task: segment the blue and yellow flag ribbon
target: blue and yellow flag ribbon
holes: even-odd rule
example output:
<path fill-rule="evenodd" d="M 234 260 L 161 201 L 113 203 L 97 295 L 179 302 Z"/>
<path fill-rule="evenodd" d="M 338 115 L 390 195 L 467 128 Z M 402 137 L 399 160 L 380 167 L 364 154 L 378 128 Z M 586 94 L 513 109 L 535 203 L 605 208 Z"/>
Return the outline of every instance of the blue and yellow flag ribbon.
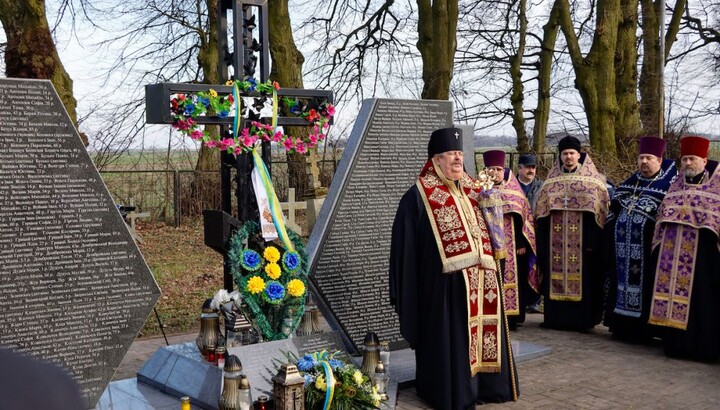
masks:
<path fill-rule="evenodd" d="M 271 216 L 279 237 L 288 251 L 294 251 L 293 245 L 287 233 L 280 203 L 275 192 L 268 170 L 258 151 L 258 145 L 252 151 L 253 160 L 255 168 L 258 172 L 264 188 L 267 194 L 269 204 L 269 208 Z"/>
<path fill-rule="evenodd" d="M 241 122 L 240 119 L 242 114 L 241 111 L 241 104 L 240 93 L 237 81 L 233 81 L 233 89 L 232 93 L 234 100 L 235 110 L 235 114 L 233 124 L 233 135 L 235 139 L 239 138 L 239 127 Z"/>
<path fill-rule="evenodd" d="M 326 394 L 324 403 L 323 410 L 328 410 L 332 403 L 334 392 L 336 380 L 335 381 L 333 370 L 328 361 L 328 357 L 327 352 L 323 350 L 322 352 L 317 352 L 312 354 L 313 360 L 319 363 L 323 368 L 326 379 Z"/>

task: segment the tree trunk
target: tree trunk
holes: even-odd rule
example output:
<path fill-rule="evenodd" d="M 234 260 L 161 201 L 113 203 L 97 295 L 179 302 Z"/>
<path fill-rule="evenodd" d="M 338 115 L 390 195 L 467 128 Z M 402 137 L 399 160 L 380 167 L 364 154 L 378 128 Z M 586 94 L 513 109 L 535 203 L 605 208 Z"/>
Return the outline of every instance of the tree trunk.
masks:
<path fill-rule="evenodd" d="M 659 33 L 659 22 L 660 4 L 651 0 L 641 0 L 642 20 L 642 28 L 643 60 L 639 83 L 640 101 L 640 113 L 644 134 L 649 135 L 658 135 L 660 126 L 661 93 L 660 80 L 660 70 L 664 68 L 660 56 Z M 668 56 L 680 27 L 682 15 L 687 5 L 687 0 L 677 0 L 675 6 L 673 15 L 668 25 L 665 40 L 665 57 Z"/>
<path fill-rule="evenodd" d="M 456 37 L 458 13 L 458 0 L 417 0 L 418 8 L 418 38 L 417 47 L 421 54 L 423 63 L 423 77 L 424 85 L 421 96 L 422 99 L 449 100 L 450 84 L 453 74 L 454 55 L 456 50 L 457 41 Z"/>
<path fill-rule="evenodd" d="M 614 63 L 617 40 L 618 26 L 621 14 L 620 9 L 620 0 L 599 0 L 597 4 L 597 18 L 595 32 L 591 48 L 587 56 L 583 58 L 570 14 L 570 7 L 567 0 L 557 0 L 555 4 L 560 6 L 560 26 L 565 36 L 574 70 L 576 75 L 575 86 L 579 91 L 582 98 L 588 121 L 591 146 L 593 150 L 602 154 L 617 155 L 615 136 L 615 120 L 618 110 L 617 99 L 615 93 L 615 70 Z"/>
<path fill-rule="evenodd" d="M 547 23 L 543 27 L 543 36 L 540 54 L 538 72 L 538 98 L 537 106 L 534 112 L 533 146 L 535 153 L 544 153 L 548 151 L 546 144 L 546 137 L 551 105 L 550 96 L 553 54 L 559 29 L 559 21 L 560 7 L 557 1 L 553 7 Z"/>
<path fill-rule="evenodd" d="M 615 54 L 616 92 L 618 107 L 617 115 L 615 121 L 615 132 L 617 145 L 622 148 L 619 153 L 628 153 L 630 158 L 634 158 L 636 153 L 631 143 L 641 132 L 641 127 L 637 89 L 638 80 L 637 63 L 638 58 L 637 45 L 638 10 L 638 0 L 624 0 L 621 5 L 622 12 L 617 37 L 617 50 Z"/>
<path fill-rule="evenodd" d="M 73 95 L 73 82 L 63 66 L 52 38 L 47 20 L 44 0 L 0 0 L 0 17 L 7 39 L 7 46 L 5 50 L 5 73 L 8 77 L 42 79 L 49 79 L 55 88 L 73 123 L 77 127 L 76 100 Z M 80 134 L 84 144 L 88 143 L 87 138 L 84 134 Z"/>
<path fill-rule="evenodd" d="M 288 0 L 269 0 L 268 9 L 270 48 L 271 58 L 273 62 L 270 76 L 283 87 L 292 88 L 304 88 L 302 74 L 302 68 L 305 58 L 295 45 L 288 7 Z M 310 186 L 306 166 L 305 156 L 301 154 L 287 154 L 288 172 L 288 186 L 295 188 L 299 197 L 307 196 L 310 191 Z M 286 133 L 294 137 L 302 137 L 310 131 L 307 127 L 285 127 Z"/>
<path fill-rule="evenodd" d="M 218 70 L 219 66 L 218 41 L 217 20 L 218 0 L 204 0 L 207 8 L 208 16 L 207 32 L 200 36 L 198 59 L 198 64 L 202 71 L 204 84 L 218 84 L 220 80 Z M 195 167 L 196 171 L 216 171 L 220 169 L 220 156 L 218 151 L 207 148 L 204 144 L 201 144 L 197 162 Z M 219 126 L 207 125 L 204 128 L 215 137 L 219 134 Z"/>
<path fill-rule="evenodd" d="M 518 13 L 519 31 L 519 37 L 518 48 L 516 54 L 510 58 L 510 72 L 512 83 L 512 87 L 511 102 L 513 109 L 512 125 L 515 130 L 517 138 L 517 148 L 520 153 L 526 153 L 530 151 L 530 146 L 527 133 L 525 129 L 525 121 L 523 107 L 524 98 L 523 94 L 524 88 L 522 80 L 522 76 L 521 65 L 525 49 L 526 41 L 527 24 L 526 11 L 526 0 L 520 0 Z"/>

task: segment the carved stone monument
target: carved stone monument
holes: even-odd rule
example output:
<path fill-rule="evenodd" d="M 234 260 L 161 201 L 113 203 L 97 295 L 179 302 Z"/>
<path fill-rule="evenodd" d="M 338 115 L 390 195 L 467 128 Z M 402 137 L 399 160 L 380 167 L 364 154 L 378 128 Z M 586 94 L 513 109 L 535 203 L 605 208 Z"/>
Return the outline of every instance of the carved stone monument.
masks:
<path fill-rule="evenodd" d="M 0 79 L 0 227 L 0 331 L 0 344 L 56 363 L 68 370 L 79 383 L 90 408 L 94 406 L 160 295 L 158 287 L 51 83 L 45 80 Z"/>
<path fill-rule="evenodd" d="M 399 332 L 399 323 L 388 297 L 388 271 L 390 251 L 391 228 L 400 198 L 411 187 L 427 158 L 427 144 L 430 135 L 435 129 L 452 126 L 452 103 L 447 101 L 375 99 L 364 101 L 326 199 L 310 238 L 307 249 L 311 260 L 311 280 L 319 296 L 318 304 L 324 316 L 334 329 L 342 329 L 349 351 L 359 351 L 366 331 L 375 331 L 381 340 L 389 341 L 393 350 L 407 346 Z"/>

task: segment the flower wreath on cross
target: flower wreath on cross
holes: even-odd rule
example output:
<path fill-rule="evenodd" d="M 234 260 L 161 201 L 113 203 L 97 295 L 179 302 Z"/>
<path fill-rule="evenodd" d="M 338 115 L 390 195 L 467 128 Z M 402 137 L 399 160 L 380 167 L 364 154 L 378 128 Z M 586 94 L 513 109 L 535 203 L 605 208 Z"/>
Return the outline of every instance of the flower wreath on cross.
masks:
<path fill-rule="evenodd" d="M 253 78 L 243 81 L 228 81 L 227 85 L 233 86 L 233 94 L 220 95 L 213 89 L 193 94 L 174 94 L 170 101 L 172 115 L 174 120 L 173 127 L 182 133 L 210 148 L 238 155 L 244 151 L 249 152 L 263 141 L 275 142 L 288 152 L 304 154 L 325 140 L 331 119 L 335 113 L 335 107 L 327 101 L 311 99 L 303 101 L 297 98 L 284 97 L 280 99 L 277 94 L 280 87 L 277 82 L 268 81 L 264 83 L 259 83 Z M 266 101 L 271 99 L 273 108 L 272 125 L 255 120 L 249 122 L 249 127 L 239 128 L 240 114 L 248 108 L 241 97 L 247 94 L 255 99 L 252 107 L 263 107 Z M 214 115 L 221 118 L 227 118 L 234 108 L 235 118 L 232 134 L 227 136 L 216 136 L 200 128 L 196 118 L 205 115 Z M 310 133 L 303 137 L 292 137 L 276 126 L 278 110 L 307 120 L 312 126 Z"/>
<path fill-rule="evenodd" d="M 279 143 L 287 152 L 304 154 L 324 140 L 335 108 L 326 100 L 288 98 L 278 99 L 279 85 L 275 82 L 258 83 L 253 78 L 245 81 L 227 82 L 234 88 L 231 95 L 220 95 L 213 89 L 193 94 L 176 94 L 171 96 L 170 105 L 174 120 L 173 127 L 182 133 L 212 149 L 218 149 L 236 156 L 244 152 L 252 154 L 254 167 L 252 180 L 260 214 L 260 222 L 248 221 L 234 233 L 228 255 L 232 273 L 242 298 L 241 311 L 253 325 L 264 340 L 286 339 L 297 326 L 303 313 L 306 295 L 308 258 L 300 236 L 285 227 L 284 217 L 267 168 L 258 152 L 258 147 L 265 141 Z M 203 115 L 227 118 L 234 109 L 234 119 L 231 134 L 217 137 L 200 128 L 196 118 Z M 286 134 L 276 126 L 279 112 L 287 116 L 295 115 L 308 121 L 312 127 L 308 136 L 295 138 Z M 272 103 L 271 124 L 260 122 L 260 114 L 244 113 L 252 108 L 260 112 L 268 102 Z M 241 128 L 243 115 L 251 119 L 248 127 Z M 244 98 L 250 96 L 251 104 Z"/>

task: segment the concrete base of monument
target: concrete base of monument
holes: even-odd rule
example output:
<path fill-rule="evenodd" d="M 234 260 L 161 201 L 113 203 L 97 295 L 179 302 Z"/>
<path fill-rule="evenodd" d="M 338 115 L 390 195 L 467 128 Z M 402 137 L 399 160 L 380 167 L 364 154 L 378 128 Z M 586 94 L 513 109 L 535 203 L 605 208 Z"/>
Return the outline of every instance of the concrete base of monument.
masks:
<path fill-rule="evenodd" d="M 390 355 L 390 367 L 391 387 L 395 386 L 395 390 L 389 389 L 389 394 L 393 403 L 395 403 L 397 392 L 402 389 L 414 387 L 415 379 L 415 372 L 416 368 L 414 351 L 410 349 L 401 349 L 403 350 L 392 351 Z M 512 340 L 514 363 L 519 363 L 541 357 L 550 354 L 552 349 L 548 347 L 518 340 Z"/>

